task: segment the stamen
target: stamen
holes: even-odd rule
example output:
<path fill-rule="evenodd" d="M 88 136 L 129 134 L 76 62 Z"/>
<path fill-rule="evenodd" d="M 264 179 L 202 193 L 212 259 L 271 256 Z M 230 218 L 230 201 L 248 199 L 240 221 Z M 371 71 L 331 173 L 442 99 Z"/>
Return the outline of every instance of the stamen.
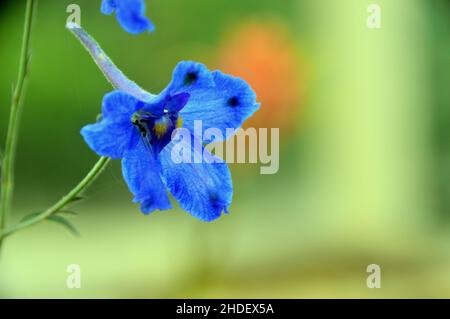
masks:
<path fill-rule="evenodd" d="M 154 122 L 153 130 L 157 138 L 160 139 L 167 133 L 169 121 L 166 117 L 163 117 Z"/>
<path fill-rule="evenodd" d="M 147 131 L 146 125 L 142 120 L 140 115 L 139 112 L 135 112 L 137 113 L 134 113 L 131 119 L 132 124 L 138 128 L 139 130 L 139 131 L 143 137 L 146 137 L 148 132 Z"/>
<path fill-rule="evenodd" d="M 183 125 L 183 120 L 181 116 L 182 115 L 178 115 L 177 121 L 176 124 L 176 128 L 181 128 Z"/>

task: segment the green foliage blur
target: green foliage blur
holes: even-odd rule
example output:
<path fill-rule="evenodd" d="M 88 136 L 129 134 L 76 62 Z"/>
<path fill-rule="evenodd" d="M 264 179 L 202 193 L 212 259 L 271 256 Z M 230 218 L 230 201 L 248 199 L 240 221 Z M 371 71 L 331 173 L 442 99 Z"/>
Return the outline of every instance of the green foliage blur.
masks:
<path fill-rule="evenodd" d="M 82 235 L 75 239 L 64 229 L 48 222 L 8 238 L 0 263 L 0 298 L 50 298 L 309 298 L 450 297 L 450 59 L 450 4 L 444 0 L 377 0 L 382 10 L 382 29 L 370 30 L 366 25 L 368 0 L 213 0 L 148 0 L 148 15 L 156 25 L 155 33 L 132 36 L 123 31 L 114 18 L 100 14 L 100 0 L 40 0 L 33 36 L 33 54 L 21 126 L 13 220 L 48 207 L 82 178 L 98 157 L 85 145 L 79 133 L 81 127 L 96 120 L 104 94 L 113 90 L 85 51 L 64 26 L 68 15 L 65 8 L 73 2 L 81 6 L 81 22 L 126 75 L 151 92 L 160 92 L 170 80 L 173 68 L 180 60 L 193 60 L 242 76 L 253 85 L 263 105 L 254 123 L 258 127 L 280 127 L 280 171 L 274 175 L 260 175 L 260 164 L 231 164 L 235 193 L 230 214 L 213 223 L 199 222 L 178 208 L 143 216 L 121 178 L 120 163 L 115 162 L 87 192 L 87 199 L 73 208 L 80 214 L 72 220 Z M 4 141 L 12 85 L 16 76 L 23 20 L 24 1 L 5 1 L 0 4 L 0 146 Z M 67 265 L 80 264 L 82 272 L 82 289 L 66 288 Z M 382 267 L 382 289 L 368 289 L 366 267 L 375 263 Z"/>

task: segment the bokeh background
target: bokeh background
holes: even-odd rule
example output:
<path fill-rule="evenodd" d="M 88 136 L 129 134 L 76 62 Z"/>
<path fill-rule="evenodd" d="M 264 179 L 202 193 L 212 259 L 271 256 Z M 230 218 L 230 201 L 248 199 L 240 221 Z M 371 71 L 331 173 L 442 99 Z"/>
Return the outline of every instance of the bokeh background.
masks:
<path fill-rule="evenodd" d="M 79 3 L 82 11 L 81 22 L 122 70 L 150 92 L 159 92 L 169 82 L 173 68 L 179 60 L 195 60 L 247 79 L 256 90 L 263 107 L 247 126 L 280 128 L 280 169 L 277 175 L 259 175 L 259 165 L 232 165 L 235 193 L 231 214 L 213 223 L 202 223 L 179 209 L 145 216 L 140 213 L 122 179 L 119 163 L 113 163 L 86 194 L 88 199 L 72 208 L 80 214 L 72 220 L 83 236 L 75 239 L 63 228 L 48 221 L 7 239 L 0 264 L 0 297 L 117 298 L 309 298 L 450 297 L 450 2 L 443 0 L 343 0 L 339 1 L 317 0 L 150 0 L 147 12 L 157 26 L 156 33 L 132 37 L 124 32 L 113 18 L 100 15 L 100 0 L 41 0 L 34 32 L 32 66 L 21 128 L 13 221 L 18 221 L 25 214 L 47 208 L 75 184 L 96 161 L 96 156 L 84 143 L 79 134 L 80 127 L 95 120 L 103 95 L 112 89 L 76 39 L 64 27 L 69 3 Z M 4 141 L 12 83 L 16 76 L 25 1 L 3 1 L 0 8 L 0 138 Z M 382 7 L 382 30 L 369 30 L 366 25 L 368 4 L 375 2 Z M 382 266 L 382 289 L 366 288 L 366 266 L 373 263 Z M 66 289 L 67 265 L 80 264 L 82 273 L 82 289 Z"/>

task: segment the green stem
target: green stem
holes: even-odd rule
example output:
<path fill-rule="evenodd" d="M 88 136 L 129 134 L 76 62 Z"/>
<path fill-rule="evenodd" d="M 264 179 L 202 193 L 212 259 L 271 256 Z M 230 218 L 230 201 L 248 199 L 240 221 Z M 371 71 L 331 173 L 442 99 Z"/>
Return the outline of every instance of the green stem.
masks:
<path fill-rule="evenodd" d="M 144 100 L 149 99 L 153 96 L 142 89 L 136 84 L 123 75 L 106 55 L 95 40 L 91 37 L 79 26 L 75 24 L 68 24 L 67 26 L 72 33 L 76 36 L 92 56 L 97 64 L 116 89 L 130 90 L 131 94 L 143 99 Z M 32 226 L 41 222 L 56 214 L 65 208 L 69 204 L 98 177 L 109 162 L 108 158 L 102 156 L 82 181 L 59 201 L 45 211 L 35 216 L 8 228 L 0 227 L 0 248 L 3 239 L 19 231 Z M 2 193 L 5 189 L 6 194 L 5 199 L 10 195 L 8 188 L 2 188 Z M 27 4 L 30 5 L 34 0 L 28 0 Z M 12 181 L 9 177 L 7 185 Z M 27 45 L 28 48 L 28 41 L 26 41 Z"/>
<path fill-rule="evenodd" d="M 100 175 L 109 162 L 109 158 L 101 157 L 91 170 L 79 184 L 63 197 L 56 203 L 45 211 L 38 215 L 34 217 L 24 221 L 10 228 L 6 229 L 2 232 L 0 232 L 0 240 L 1 240 L 18 231 L 27 228 L 36 224 L 59 212 L 76 199 L 80 194 L 84 190 Z"/>
<path fill-rule="evenodd" d="M 9 121 L 4 154 L 1 170 L 1 183 L 0 206 L 0 230 L 4 230 L 8 218 L 11 206 L 14 184 L 14 164 L 17 146 L 18 135 L 21 109 L 25 84 L 28 72 L 30 52 L 30 44 L 31 30 L 34 13 L 36 0 L 27 0 L 23 35 L 22 42 L 17 83 L 12 97 Z M 2 242 L 0 239 L 0 247 Z"/>

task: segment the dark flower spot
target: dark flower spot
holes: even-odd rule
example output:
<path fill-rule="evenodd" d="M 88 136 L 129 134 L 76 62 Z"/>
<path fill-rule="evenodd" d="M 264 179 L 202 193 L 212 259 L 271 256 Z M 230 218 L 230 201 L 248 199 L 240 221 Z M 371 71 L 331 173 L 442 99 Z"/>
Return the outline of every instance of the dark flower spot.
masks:
<path fill-rule="evenodd" d="M 190 72 L 186 74 L 184 81 L 184 85 L 190 85 L 197 81 L 198 79 L 198 73 L 196 72 Z"/>
<path fill-rule="evenodd" d="M 218 195 L 214 193 L 210 194 L 210 203 L 211 207 L 215 210 L 221 210 L 225 207 L 224 206 Z"/>
<path fill-rule="evenodd" d="M 239 99 L 237 97 L 233 97 L 229 99 L 227 103 L 228 103 L 229 106 L 233 107 L 237 107 L 239 104 Z"/>

